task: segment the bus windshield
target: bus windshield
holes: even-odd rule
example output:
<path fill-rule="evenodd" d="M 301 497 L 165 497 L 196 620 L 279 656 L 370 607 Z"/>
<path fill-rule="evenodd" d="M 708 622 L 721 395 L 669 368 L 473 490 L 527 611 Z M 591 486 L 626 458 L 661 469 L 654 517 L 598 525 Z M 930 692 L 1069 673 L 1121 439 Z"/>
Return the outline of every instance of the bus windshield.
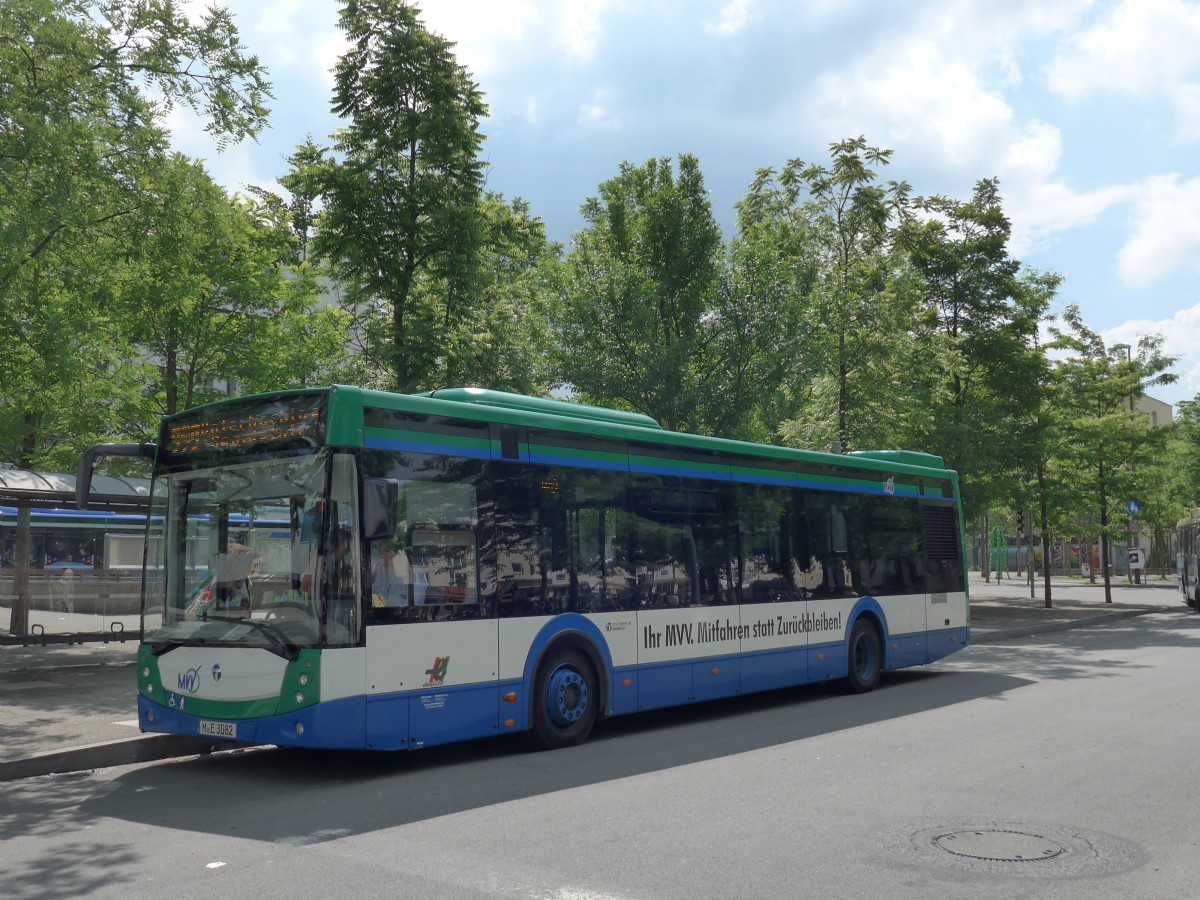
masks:
<path fill-rule="evenodd" d="M 180 472 L 156 478 L 152 494 L 143 613 L 143 638 L 158 655 L 180 645 L 230 645 L 257 646 L 294 660 L 300 649 L 319 646 L 327 620 L 319 579 L 319 555 L 327 541 L 323 541 L 327 456 L 319 454 Z"/>

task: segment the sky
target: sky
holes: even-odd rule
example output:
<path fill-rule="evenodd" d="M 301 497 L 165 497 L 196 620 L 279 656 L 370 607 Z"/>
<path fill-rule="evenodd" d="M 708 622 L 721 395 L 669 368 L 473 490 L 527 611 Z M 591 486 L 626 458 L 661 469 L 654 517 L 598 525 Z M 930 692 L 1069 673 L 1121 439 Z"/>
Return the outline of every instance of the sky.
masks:
<path fill-rule="evenodd" d="M 916 195 L 969 199 L 976 181 L 996 176 L 1013 229 L 1010 251 L 1028 269 L 1058 273 L 1064 279 L 1054 309 L 1073 303 L 1110 346 L 1161 333 L 1179 382 L 1149 392 L 1172 404 L 1200 393 L 1200 0 L 874 0 L 426 0 L 418 3 L 426 27 L 456 44 L 455 53 L 482 90 L 490 112 L 482 124 L 488 190 L 526 200 L 552 239 L 567 244 L 584 223 L 579 208 L 623 163 L 690 153 L 698 158 L 717 218 L 730 238 L 735 207 L 758 170 L 795 159 L 825 164 L 831 143 L 863 135 L 869 145 L 894 150 L 884 178 L 908 181 Z M 167 118 L 175 149 L 204 161 L 211 174 L 231 191 L 252 184 L 278 191 L 286 156 L 309 136 L 324 146 L 341 123 L 330 109 L 333 67 L 345 47 L 337 0 L 222 0 L 233 13 L 244 43 L 267 66 L 274 96 L 269 128 L 255 140 L 219 150 L 194 118 L 177 109 Z M 187 13 L 198 18 L 206 4 L 191 0 Z"/>

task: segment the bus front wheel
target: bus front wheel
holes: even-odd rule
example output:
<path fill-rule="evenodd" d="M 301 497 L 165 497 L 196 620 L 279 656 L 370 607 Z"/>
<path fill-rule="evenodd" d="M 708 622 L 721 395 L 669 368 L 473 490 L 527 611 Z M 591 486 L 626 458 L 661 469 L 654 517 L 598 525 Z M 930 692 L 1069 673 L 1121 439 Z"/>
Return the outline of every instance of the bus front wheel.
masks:
<path fill-rule="evenodd" d="M 556 749 L 580 744 L 587 738 L 596 720 L 599 695 L 592 666 L 585 656 L 577 650 L 569 649 L 552 653 L 541 667 L 536 689 L 533 716 L 534 731 L 538 744 L 546 749 Z"/>
<path fill-rule="evenodd" d="M 878 630 L 872 622 L 862 617 L 856 621 L 851 633 L 849 644 L 847 686 L 852 693 L 863 693 L 871 691 L 877 686 L 882 671 L 882 645 Z"/>

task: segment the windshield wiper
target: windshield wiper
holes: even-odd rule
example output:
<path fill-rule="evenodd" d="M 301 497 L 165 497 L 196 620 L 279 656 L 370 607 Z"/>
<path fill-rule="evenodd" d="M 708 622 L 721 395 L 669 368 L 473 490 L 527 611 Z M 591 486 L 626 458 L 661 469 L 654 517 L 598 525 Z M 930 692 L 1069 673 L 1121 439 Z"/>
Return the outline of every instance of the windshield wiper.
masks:
<path fill-rule="evenodd" d="M 275 646 L 269 650 L 290 661 L 297 659 L 300 653 L 300 647 L 283 637 L 274 626 L 267 622 L 245 618 L 234 620 L 238 625 L 246 625 L 266 635 Z"/>
<path fill-rule="evenodd" d="M 151 652 L 153 656 L 158 657 L 165 654 L 170 651 L 184 646 L 207 643 L 202 639 L 192 639 L 186 640 L 177 638 L 163 641 L 159 643 L 151 643 Z"/>

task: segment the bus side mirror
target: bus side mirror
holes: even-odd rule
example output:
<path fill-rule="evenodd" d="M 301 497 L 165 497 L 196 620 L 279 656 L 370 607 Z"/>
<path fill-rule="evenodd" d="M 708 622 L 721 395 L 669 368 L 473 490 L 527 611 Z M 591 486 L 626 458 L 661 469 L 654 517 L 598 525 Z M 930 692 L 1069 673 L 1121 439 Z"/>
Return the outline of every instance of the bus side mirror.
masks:
<path fill-rule="evenodd" d="M 83 454 L 76 474 L 76 506 L 81 510 L 88 509 L 94 467 L 98 461 L 104 458 L 117 456 L 143 458 L 153 461 L 156 453 L 156 445 L 152 443 L 140 443 L 138 444 L 103 444 L 92 447 Z"/>
<path fill-rule="evenodd" d="M 370 541 L 394 538 L 397 522 L 397 510 L 399 494 L 399 483 L 394 479 L 370 478 L 363 481 L 362 529 L 364 539 Z"/>

